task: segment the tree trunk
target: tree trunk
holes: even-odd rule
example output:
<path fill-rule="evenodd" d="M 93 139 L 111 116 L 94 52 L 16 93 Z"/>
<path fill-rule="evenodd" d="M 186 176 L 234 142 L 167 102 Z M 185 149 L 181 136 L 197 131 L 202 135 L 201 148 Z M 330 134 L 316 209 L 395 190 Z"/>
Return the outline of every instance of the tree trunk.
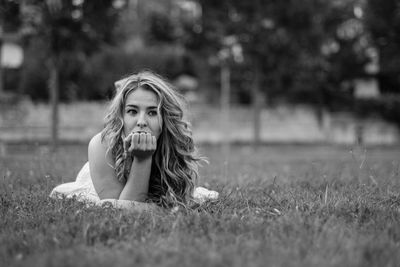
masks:
<path fill-rule="evenodd" d="M 3 38 L 3 29 L 2 20 L 0 17 L 0 97 L 3 94 L 4 90 L 4 77 L 3 73 L 4 73 L 3 67 L 1 61 L 2 63 L 2 56 Z"/>
<path fill-rule="evenodd" d="M 223 127 L 222 132 L 223 133 L 222 148 L 225 159 L 227 161 L 229 160 L 230 148 L 230 90 L 231 92 L 230 85 L 230 69 L 227 64 L 223 64 L 221 67 L 220 79 L 221 83 L 221 99 L 220 97 L 221 105 L 221 118 L 220 116 L 221 121 L 220 126 Z"/>
<path fill-rule="evenodd" d="M 58 113 L 59 105 L 59 76 L 58 61 L 55 55 L 49 61 L 49 69 L 50 73 L 49 82 L 50 97 L 51 105 L 51 144 L 53 151 L 56 151 L 58 147 L 58 136 L 59 118 Z"/>
<path fill-rule="evenodd" d="M 263 103 L 263 98 L 260 90 L 261 84 L 261 70 L 259 65 L 257 61 L 254 65 L 254 82 L 252 88 L 252 93 L 253 115 L 253 146 L 255 149 L 258 148 L 261 143 L 261 115 Z"/>

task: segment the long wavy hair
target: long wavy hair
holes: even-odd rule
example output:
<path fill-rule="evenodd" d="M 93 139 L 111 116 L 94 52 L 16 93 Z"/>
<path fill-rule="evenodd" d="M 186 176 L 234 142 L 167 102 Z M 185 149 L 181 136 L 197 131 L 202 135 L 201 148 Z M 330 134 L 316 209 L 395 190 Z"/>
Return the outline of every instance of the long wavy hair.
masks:
<path fill-rule="evenodd" d="M 126 99 L 129 93 L 140 87 L 147 90 L 152 90 L 158 97 L 158 110 L 159 122 L 161 126 L 161 133 L 157 141 L 157 148 L 153 156 L 149 185 L 148 200 L 164 207 L 170 207 L 179 204 L 186 206 L 192 195 L 195 184 L 198 178 L 198 165 L 203 158 L 199 157 L 193 140 L 190 125 L 184 117 L 184 112 L 185 104 L 183 97 L 175 91 L 174 87 L 161 77 L 149 71 L 144 71 L 129 76 L 116 82 L 116 91 L 115 95 L 111 101 L 108 112 L 105 118 L 105 124 L 102 133 L 102 141 L 108 145 L 107 153 L 111 153 L 114 160 L 113 167 L 115 171 L 117 179 L 125 185 L 132 162 L 132 157 L 125 157 L 123 146 L 124 130 L 123 117 Z"/>

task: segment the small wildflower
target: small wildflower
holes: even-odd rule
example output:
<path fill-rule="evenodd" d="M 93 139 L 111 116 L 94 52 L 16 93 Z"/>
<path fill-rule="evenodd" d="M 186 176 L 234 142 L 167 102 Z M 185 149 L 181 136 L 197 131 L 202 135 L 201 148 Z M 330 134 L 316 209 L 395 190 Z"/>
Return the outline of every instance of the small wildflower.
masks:
<path fill-rule="evenodd" d="M 174 214 L 178 212 L 179 210 L 179 206 L 175 206 L 175 207 L 171 209 L 171 214 Z"/>
<path fill-rule="evenodd" d="M 273 211 L 279 215 L 281 215 L 281 213 L 278 209 L 274 208 Z"/>
<path fill-rule="evenodd" d="M 23 259 L 23 254 L 22 253 L 18 253 L 15 257 L 15 260 L 19 261 Z"/>

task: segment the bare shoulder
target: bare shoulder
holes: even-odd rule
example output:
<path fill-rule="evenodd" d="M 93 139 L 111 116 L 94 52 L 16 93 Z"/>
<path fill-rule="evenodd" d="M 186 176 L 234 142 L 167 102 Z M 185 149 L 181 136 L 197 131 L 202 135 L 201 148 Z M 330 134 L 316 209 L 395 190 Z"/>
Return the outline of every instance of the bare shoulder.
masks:
<path fill-rule="evenodd" d="M 97 152 L 104 152 L 104 154 L 107 150 L 107 145 L 102 142 L 101 133 L 100 131 L 99 133 L 92 137 L 92 138 L 89 143 L 88 149 L 89 155 L 91 152 L 95 152 L 97 155 Z"/>
<path fill-rule="evenodd" d="M 101 199 L 106 198 L 118 198 L 119 194 L 122 189 L 121 185 L 116 178 L 114 169 L 113 167 L 114 163 L 110 153 L 108 152 L 107 145 L 103 142 L 101 137 L 101 133 L 98 133 L 90 140 L 88 148 L 89 166 L 93 184 L 98 194 Z"/>
<path fill-rule="evenodd" d="M 98 172 L 104 171 L 107 169 L 112 168 L 112 159 L 107 150 L 107 145 L 102 142 L 101 133 L 98 133 L 90 140 L 88 148 L 88 153 L 89 163 L 92 173 L 96 174 Z M 97 178 L 95 174 L 95 177 L 91 177 L 93 178 Z"/>

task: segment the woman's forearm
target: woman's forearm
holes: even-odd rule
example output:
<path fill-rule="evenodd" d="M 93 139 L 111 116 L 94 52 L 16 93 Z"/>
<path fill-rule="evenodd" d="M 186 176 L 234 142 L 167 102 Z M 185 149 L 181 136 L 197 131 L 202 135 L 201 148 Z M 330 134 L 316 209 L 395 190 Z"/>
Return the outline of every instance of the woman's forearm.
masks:
<path fill-rule="evenodd" d="M 139 159 L 135 158 L 132 163 L 131 169 L 126 183 L 118 199 L 127 200 L 139 201 L 143 202 L 147 197 L 148 192 L 152 161 L 152 157 L 149 157 L 145 159 Z"/>

